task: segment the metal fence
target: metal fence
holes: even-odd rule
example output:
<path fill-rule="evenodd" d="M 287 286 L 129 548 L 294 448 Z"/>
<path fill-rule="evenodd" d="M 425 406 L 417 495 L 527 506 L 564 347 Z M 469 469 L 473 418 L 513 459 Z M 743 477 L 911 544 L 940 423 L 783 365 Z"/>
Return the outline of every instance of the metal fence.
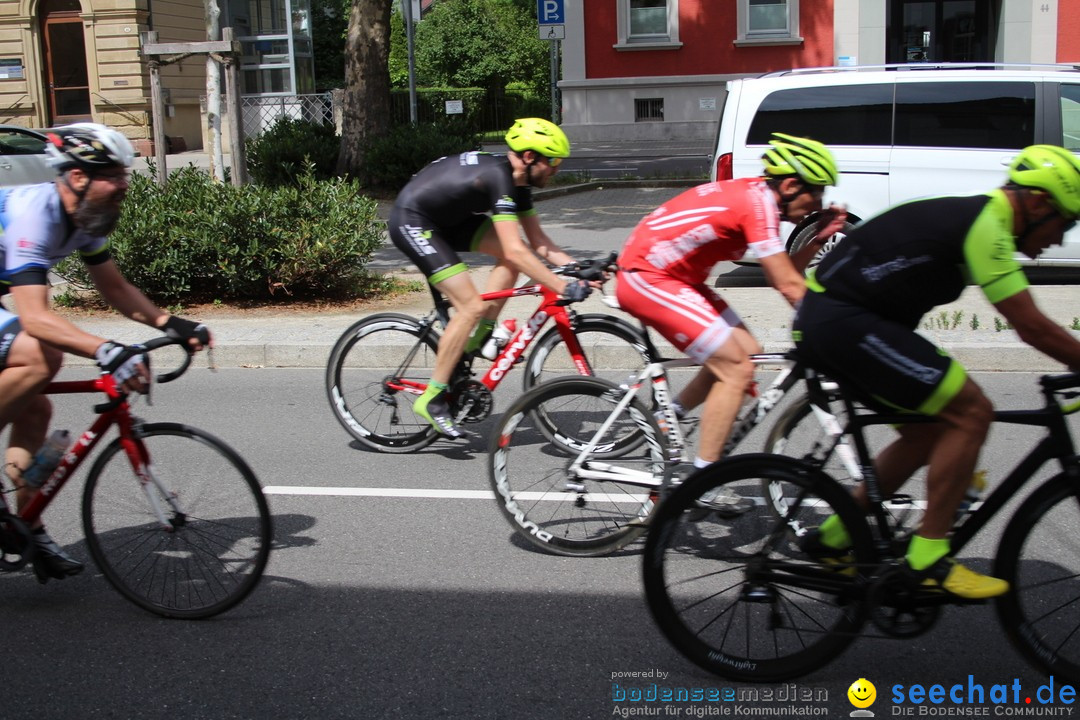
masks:
<path fill-rule="evenodd" d="M 242 96 L 241 101 L 245 137 L 249 138 L 257 136 L 270 127 L 281 117 L 328 125 L 334 124 L 333 103 L 331 93 L 279 96 Z"/>

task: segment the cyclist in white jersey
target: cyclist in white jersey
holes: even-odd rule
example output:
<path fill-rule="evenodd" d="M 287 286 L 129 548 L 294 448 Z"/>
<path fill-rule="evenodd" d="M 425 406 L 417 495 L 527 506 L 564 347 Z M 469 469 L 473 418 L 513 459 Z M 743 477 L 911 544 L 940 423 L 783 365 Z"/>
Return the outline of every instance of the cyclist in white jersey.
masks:
<path fill-rule="evenodd" d="M 109 254 L 107 237 L 118 222 L 135 150 L 120 132 L 94 123 L 81 123 L 49 130 L 45 158 L 59 172 L 56 182 L 0 190 L 0 295 L 11 294 L 18 316 L 0 307 L 0 430 L 11 424 L 9 443 L 4 460 L 4 472 L 16 487 L 16 504 L 26 503 L 35 491 L 23 483 L 22 474 L 45 439 L 53 411 L 49 398 L 39 393 L 60 370 L 64 352 L 95 359 L 102 371 L 111 373 L 117 384 L 132 392 L 145 391 L 149 378 L 143 354 L 117 363 L 125 347 L 83 331 L 50 310 L 48 271 L 61 260 L 77 251 L 85 262 L 95 287 L 112 307 L 132 319 L 187 341 L 195 351 L 210 343 L 210 334 L 203 325 L 162 311 L 121 275 Z M 83 565 L 52 540 L 39 523 L 34 529 L 34 572 L 41 583 L 82 572 Z"/>

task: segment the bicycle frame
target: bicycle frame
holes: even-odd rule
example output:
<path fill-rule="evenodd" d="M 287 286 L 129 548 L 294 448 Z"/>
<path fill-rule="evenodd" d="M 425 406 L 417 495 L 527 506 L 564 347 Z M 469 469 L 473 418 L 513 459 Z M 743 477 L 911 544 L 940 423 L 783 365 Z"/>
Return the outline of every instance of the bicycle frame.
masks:
<path fill-rule="evenodd" d="M 570 352 L 577 374 L 592 375 L 592 370 L 574 331 L 575 313 L 562 304 L 559 296 L 542 285 L 535 284 L 482 294 L 481 300 L 490 301 L 537 295 L 542 297 L 540 304 L 525 323 L 514 334 L 500 352 L 480 381 L 489 390 L 493 391 L 519 360 L 547 322 L 553 320 L 563 341 Z M 449 304 L 436 289 L 430 288 L 435 299 L 435 310 L 424 319 L 425 330 L 412 350 L 397 369 L 394 381 L 386 383 L 389 388 L 418 395 L 423 393 L 428 384 L 400 377 L 402 369 L 410 364 L 416 351 L 423 343 L 427 333 L 437 320 L 444 328 L 449 321 Z"/>
<path fill-rule="evenodd" d="M 625 384 L 626 390 L 619 402 L 588 444 L 577 456 L 569 469 L 570 473 L 585 479 L 606 480 L 656 489 L 663 484 L 653 474 L 587 459 L 599 446 L 598 439 L 604 436 L 615 420 L 643 390 L 648 381 L 657 406 L 665 412 L 666 432 L 670 462 L 675 464 L 688 462 L 686 440 L 670 403 L 671 391 L 667 378 L 667 369 L 700 366 L 697 362 L 688 358 L 662 360 L 650 364 Z M 803 364 L 791 353 L 762 353 L 749 356 L 754 365 L 786 364 L 764 393 L 757 393 L 736 419 L 722 453 L 726 457 L 753 430 L 800 380 L 806 381 L 812 408 L 830 441 L 830 452 L 835 451 L 848 469 L 857 472 L 858 464 L 850 447 L 842 443 L 844 429 L 828 408 L 827 391 L 815 373 Z"/>
<path fill-rule="evenodd" d="M 136 420 L 124 393 L 118 390 L 111 375 L 104 374 L 94 380 L 56 381 L 47 385 L 41 394 L 66 394 L 103 393 L 110 399 L 94 408 L 99 414 L 90 427 L 67 450 L 56 468 L 17 515 L 31 528 L 44 511 L 113 425 L 118 428 L 122 446 L 144 490 L 152 483 L 158 485 L 145 447 L 138 437 Z M 163 530 L 169 531 L 173 529 L 155 494 L 147 491 L 146 495 Z M 175 511 L 180 511 L 176 499 L 170 496 L 169 502 Z"/>
<path fill-rule="evenodd" d="M 1024 456 L 984 500 L 955 525 L 950 543 L 953 552 L 958 553 L 1016 494 L 1019 489 L 1028 482 L 1044 464 L 1059 459 L 1063 472 L 1080 473 L 1080 463 L 1065 416 L 1080 410 L 1080 403 L 1063 409 L 1055 397 L 1056 388 L 1052 382 L 1044 382 L 1042 392 L 1047 401 L 1044 407 L 1032 410 L 995 410 L 993 423 L 1035 426 L 1045 428 L 1047 433 L 1028 454 Z M 864 433 L 866 427 L 877 425 L 937 421 L 934 417 L 893 414 L 854 414 L 850 401 L 846 401 L 850 420 L 845 433 L 852 437 L 867 486 L 868 497 L 878 531 L 879 549 L 888 548 L 893 535 L 884 505 L 885 500 L 880 491 L 872 465 L 872 457 Z"/>

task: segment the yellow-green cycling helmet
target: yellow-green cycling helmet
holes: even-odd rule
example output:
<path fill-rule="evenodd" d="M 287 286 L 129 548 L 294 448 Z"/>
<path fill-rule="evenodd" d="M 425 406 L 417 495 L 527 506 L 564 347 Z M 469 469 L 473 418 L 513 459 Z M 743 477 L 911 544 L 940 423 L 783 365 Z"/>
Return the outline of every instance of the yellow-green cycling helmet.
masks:
<path fill-rule="evenodd" d="M 1051 145 L 1033 145 L 1024 149 L 1014 158 L 1009 170 L 1009 180 L 1016 185 L 1038 189 L 1045 192 L 1054 208 L 1068 220 L 1073 220 L 1080 216 L 1080 158 L 1062 147 Z"/>
<path fill-rule="evenodd" d="M 780 133 L 773 133 L 769 142 L 770 148 L 761 156 L 766 174 L 773 177 L 797 176 L 808 184 L 821 186 L 838 184 L 838 171 L 832 154 L 824 144 L 813 140 Z"/>
<path fill-rule="evenodd" d="M 537 152 L 549 158 L 566 158 L 570 156 L 570 143 L 564 132 L 555 124 L 547 120 L 539 118 L 518 118 L 505 136 L 507 145 L 516 152 L 522 152 L 526 150 Z"/>

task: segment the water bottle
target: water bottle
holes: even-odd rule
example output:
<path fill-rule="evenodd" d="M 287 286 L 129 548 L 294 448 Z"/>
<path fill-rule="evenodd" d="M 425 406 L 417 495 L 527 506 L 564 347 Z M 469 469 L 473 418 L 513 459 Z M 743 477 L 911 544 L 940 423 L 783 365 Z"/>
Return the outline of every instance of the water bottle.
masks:
<path fill-rule="evenodd" d="M 489 360 L 494 360 L 516 331 L 516 320 L 511 317 L 498 324 L 493 330 L 489 338 L 482 348 L 481 353 L 483 357 Z"/>
<path fill-rule="evenodd" d="M 49 436 L 44 444 L 34 456 L 30 465 L 22 474 L 23 483 L 31 487 L 41 487 L 58 465 L 70 443 L 70 438 L 68 430 L 54 430 Z"/>
<path fill-rule="evenodd" d="M 973 504 L 980 501 L 982 493 L 985 490 L 987 470 L 977 470 L 973 475 L 971 481 L 957 510 L 958 515 L 966 514 L 970 511 Z"/>

